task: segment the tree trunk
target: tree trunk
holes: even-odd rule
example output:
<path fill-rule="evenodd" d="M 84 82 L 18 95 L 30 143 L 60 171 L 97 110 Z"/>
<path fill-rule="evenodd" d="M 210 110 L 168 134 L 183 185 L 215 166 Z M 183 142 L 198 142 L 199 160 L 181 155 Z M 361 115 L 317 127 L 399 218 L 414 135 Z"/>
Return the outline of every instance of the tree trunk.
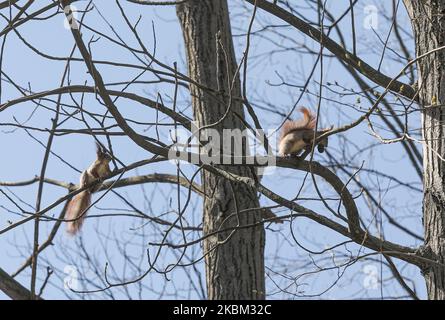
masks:
<path fill-rule="evenodd" d="M 24 287 L 7 273 L 2 269 L 0 267 L 0 290 L 3 292 L 13 300 L 31 300 L 31 292 Z M 41 300 L 41 297 L 37 297 L 38 300 Z"/>
<path fill-rule="evenodd" d="M 224 119 L 214 127 L 221 133 L 223 128 L 230 129 L 245 129 L 239 117 L 244 119 L 243 104 L 228 97 L 241 97 L 240 81 L 236 71 L 237 66 L 232 39 L 227 0 L 190 0 L 177 5 L 177 14 L 182 28 L 188 60 L 189 75 L 194 81 L 216 90 L 217 94 L 211 94 L 191 84 L 191 91 L 194 116 L 200 126 L 212 124 L 221 120 L 230 106 L 230 111 Z M 264 299 L 265 295 L 264 247 L 265 241 L 264 226 L 237 230 L 231 235 L 227 232 L 208 237 L 204 240 L 203 251 L 205 255 L 206 281 L 209 299 Z M 255 223 L 262 219 L 259 209 L 237 214 L 240 210 L 260 207 L 256 191 L 241 184 L 233 184 L 209 172 L 202 172 L 202 184 L 209 197 L 205 197 L 203 205 L 203 224 L 204 234 L 208 234 L 222 228 Z M 254 173 L 246 167 L 220 166 L 219 167 L 241 176 L 253 177 Z M 230 214 L 232 218 L 224 221 Z"/>
<path fill-rule="evenodd" d="M 424 248 L 426 253 L 430 254 L 431 259 L 445 265 L 445 197 L 444 174 L 445 168 L 443 160 L 445 156 L 445 125 L 444 127 L 445 115 L 443 106 L 445 102 L 445 51 L 441 50 L 418 61 L 418 83 L 420 87 L 420 104 L 423 108 L 423 116 L 422 123 L 424 142 L 424 186 L 423 219 L 425 234 L 425 243 Z M 410 0 L 404 0 L 405 4 L 412 22 L 416 45 L 416 55 L 420 56 L 434 49 L 445 45 L 445 0 L 426 1 Z M 445 270 L 440 267 L 430 267 L 422 270 L 426 281 L 428 295 L 428 299 L 445 299 Z"/>

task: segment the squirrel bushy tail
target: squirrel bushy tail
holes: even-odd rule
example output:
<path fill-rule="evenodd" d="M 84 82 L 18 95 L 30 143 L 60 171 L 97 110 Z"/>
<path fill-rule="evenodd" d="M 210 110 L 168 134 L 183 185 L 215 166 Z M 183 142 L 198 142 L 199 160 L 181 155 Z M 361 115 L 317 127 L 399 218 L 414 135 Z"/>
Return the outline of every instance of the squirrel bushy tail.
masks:
<path fill-rule="evenodd" d="M 72 198 L 69 202 L 66 209 L 65 218 L 67 220 L 72 220 L 67 222 L 67 232 L 72 235 L 75 235 L 80 229 L 83 223 L 87 213 L 87 211 L 91 204 L 92 192 L 90 189 L 87 189 L 82 191 Z M 82 188 L 88 185 L 93 179 L 86 169 L 81 175 L 79 183 L 79 188 Z"/>
<path fill-rule="evenodd" d="M 87 210 L 91 204 L 91 192 L 88 190 L 84 190 L 78 194 L 72 199 L 70 201 L 67 207 L 66 211 L 65 220 L 71 220 L 67 222 L 67 232 L 72 235 L 75 235 L 80 229 L 83 223 L 87 213 Z"/>

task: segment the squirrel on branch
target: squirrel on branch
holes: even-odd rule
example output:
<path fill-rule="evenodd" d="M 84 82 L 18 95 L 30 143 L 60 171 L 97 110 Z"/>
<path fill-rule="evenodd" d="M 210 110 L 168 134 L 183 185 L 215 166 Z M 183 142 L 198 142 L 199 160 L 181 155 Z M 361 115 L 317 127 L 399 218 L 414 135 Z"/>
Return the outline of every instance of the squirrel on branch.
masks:
<path fill-rule="evenodd" d="M 308 108 L 303 107 L 299 111 L 303 114 L 303 118 L 295 121 L 287 120 L 283 125 L 281 132 L 278 151 L 280 156 L 296 156 L 303 150 L 310 153 L 314 139 L 317 144 L 317 148 L 320 153 L 324 152 L 328 142 L 327 137 L 317 142 L 317 138 L 323 134 L 331 130 L 333 127 L 316 131 L 314 132 L 317 120 L 317 118 Z"/>
<path fill-rule="evenodd" d="M 67 232 L 72 235 L 75 235 L 81 228 L 87 213 L 87 212 L 91 205 L 91 201 L 92 193 L 96 192 L 100 188 L 101 184 L 99 183 L 80 192 L 69 201 L 66 208 L 65 219 L 70 221 L 67 222 Z M 96 149 L 97 159 L 89 166 L 90 167 L 81 173 L 79 184 L 79 189 L 83 188 L 95 181 L 100 180 L 111 174 L 109 163 L 111 160 L 111 156 L 106 151 L 104 147 L 98 143 L 96 143 Z"/>

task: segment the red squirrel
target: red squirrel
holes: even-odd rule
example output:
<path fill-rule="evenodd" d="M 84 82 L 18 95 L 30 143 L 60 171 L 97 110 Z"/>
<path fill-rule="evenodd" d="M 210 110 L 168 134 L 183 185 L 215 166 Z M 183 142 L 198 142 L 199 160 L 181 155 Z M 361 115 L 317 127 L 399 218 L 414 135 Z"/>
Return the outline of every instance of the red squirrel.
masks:
<path fill-rule="evenodd" d="M 280 156 L 297 156 L 303 149 L 310 152 L 314 138 L 314 134 L 317 118 L 309 109 L 303 107 L 299 111 L 303 114 L 303 118 L 295 121 L 287 120 L 283 125 L 280 136 L 278 152 Z M 317 147 L 319 152 L 322 153 L 327 145 L 327 137 L 319 142 Z M 315 138 L 317 138 L 324 133 L 332 129 L 332 128 L 318 130 L 315 134 Z"/>
<path fill-rule="evenodd" d="M 81 228 L 88 210 L 91 204 L 92 193 L 96 192 L 100 188 L 100 184 L 95 185 L 82 191 L 72 198 L 67 205 L 65 216 L 65 219 L 72 220 L 67 222 L 67 232 L 72 235 L 75 235 Z M 83 171 L 80 177 L 79 188 L 83 188 L 96 180 L 102 179 L 110 174 L 111 172 L 109 165 L 111 157 L 99 143 L 96 144 L 97 152 L 96 150 L 97 158 L 85 171 Z"/>

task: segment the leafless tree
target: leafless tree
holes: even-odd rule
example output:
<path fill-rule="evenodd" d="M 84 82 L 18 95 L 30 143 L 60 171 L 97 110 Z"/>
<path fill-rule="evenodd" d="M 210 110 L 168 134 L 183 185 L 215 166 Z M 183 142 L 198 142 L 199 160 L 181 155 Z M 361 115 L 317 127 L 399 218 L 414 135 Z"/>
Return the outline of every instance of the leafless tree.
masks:
<path fill-rule="evenodd" d="M 378 1 L 198 0 L 44 1 L 1 1 L 0 116 L 2 161 L 0 169 L 0 290 L 12 299 L 76 298 L 81 299 L 190 299 L 265 299 L 324 298 L 445 299 L 445 220 L 442 160 L 445 156 L 442 104 L 445 98 L 441 77 L 444 72 L 445 1 Z M 286 119 L 297 117 L 299 105 L 309 106 L 317 115 L 317 128 L 334 126 L 320 138 L 330 138 L 325 153 L 316 152 L 316 141 L 299 157 L 269 156 L 276 142 L 274 134 L 260 135 L 266 128 L 278 133 Z M 93 185 L 98 186 L 82 233 L 68 238 L 64 231 L 66 202 Z M 112 172 L 103 180 L 81 187 L 74 182 L 94 157 L 93 142 L 100 142 L 111 156 Z M 222 136 L 225 130 L 249 132 L 251 139 L 242 139 L 220 154 L 206 153 L 212 141 L 206 134 L 210 128 Z M 182 44 L 173 42 L 182 31 Z M 188 133 L 185 141 L 180 140 L 182 131 Z M 172 161 L 172 154 L 183 159 Z"/>

